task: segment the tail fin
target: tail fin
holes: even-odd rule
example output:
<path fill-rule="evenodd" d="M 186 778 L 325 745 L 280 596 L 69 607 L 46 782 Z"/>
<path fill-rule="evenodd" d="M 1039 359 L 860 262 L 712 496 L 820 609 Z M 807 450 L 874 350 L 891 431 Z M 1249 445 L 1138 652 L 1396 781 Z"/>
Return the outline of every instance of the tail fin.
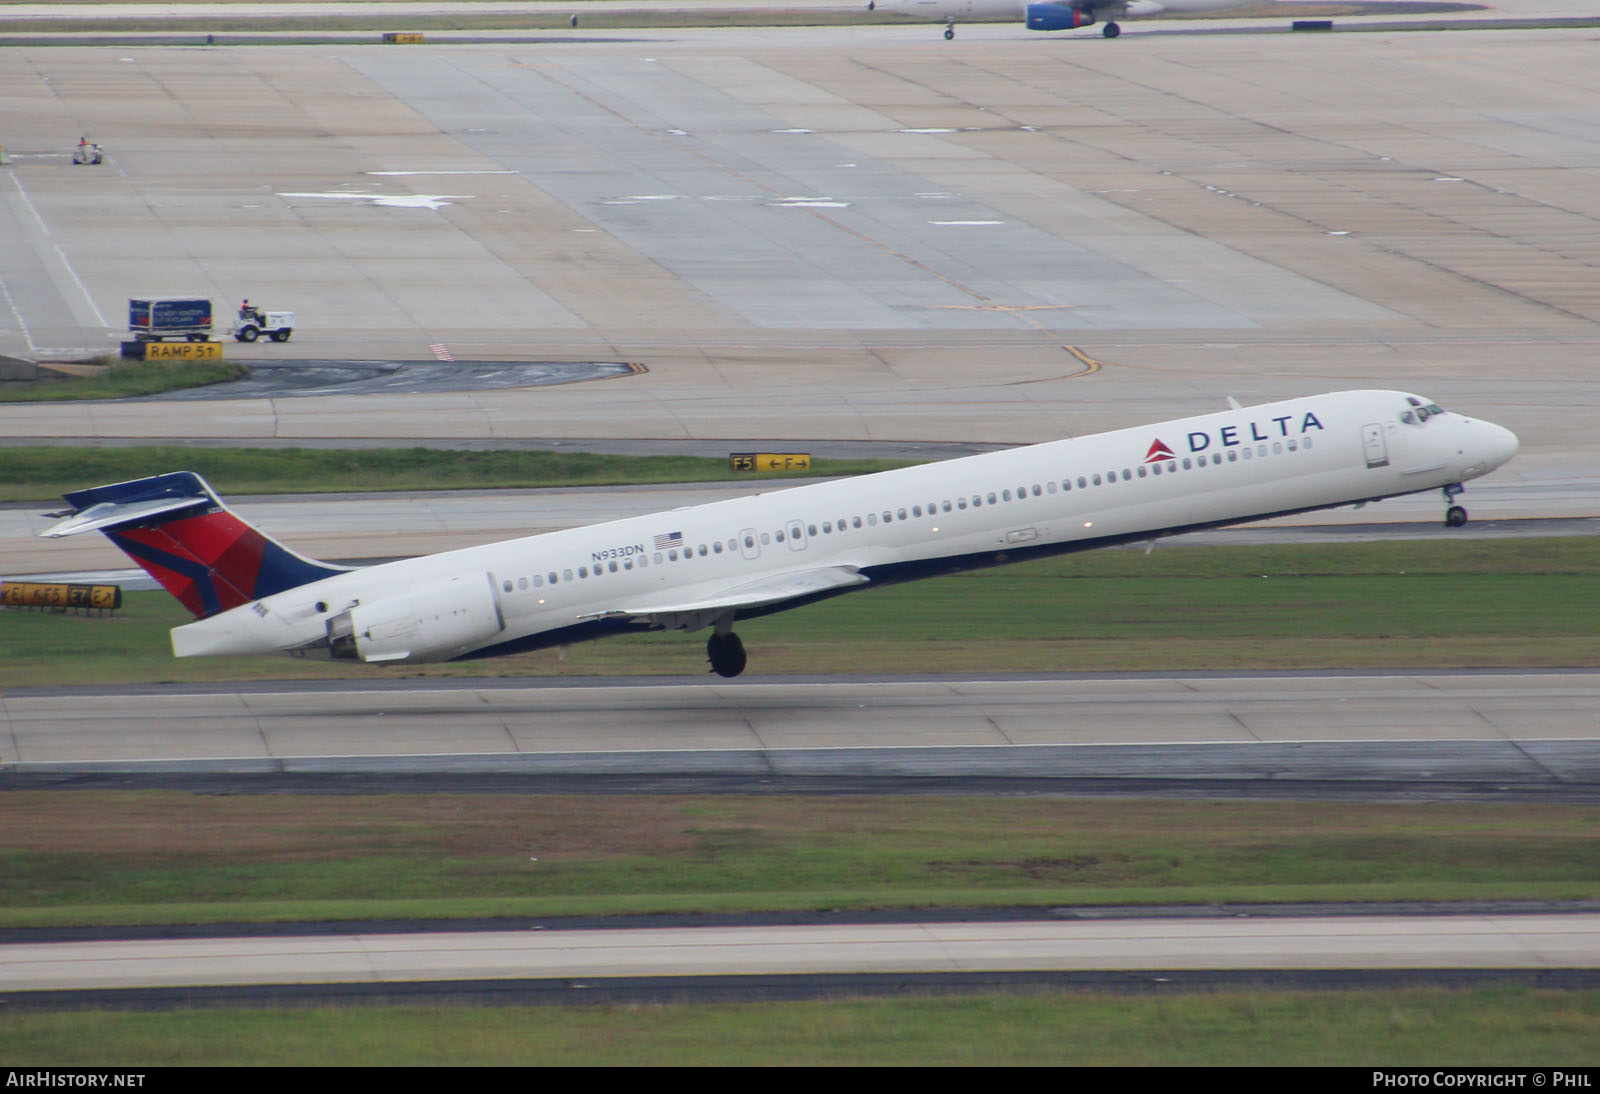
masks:
<path fill-rule="evenodd" d="M 281 545 L 233 515 L 199 474 L 176 472 L 64 494 L 74 511 L 41 535 L 53 538 L 99 529 L 200 619 L 258 599 L 348 570 L 308 559 Z"/>

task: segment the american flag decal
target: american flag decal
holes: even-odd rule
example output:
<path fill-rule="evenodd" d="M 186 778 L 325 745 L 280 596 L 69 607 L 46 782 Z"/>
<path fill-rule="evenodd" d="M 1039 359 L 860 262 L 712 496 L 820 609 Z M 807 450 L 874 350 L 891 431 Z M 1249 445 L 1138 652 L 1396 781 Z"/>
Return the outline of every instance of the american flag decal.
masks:
<path fill-rule="evenodd" d="M 683 543 L 683 536 L 682 531 L 663 534 L 657 534 L 654 538 L 654 549 L 659 551 L 670 548 L 681 547 Z"/>

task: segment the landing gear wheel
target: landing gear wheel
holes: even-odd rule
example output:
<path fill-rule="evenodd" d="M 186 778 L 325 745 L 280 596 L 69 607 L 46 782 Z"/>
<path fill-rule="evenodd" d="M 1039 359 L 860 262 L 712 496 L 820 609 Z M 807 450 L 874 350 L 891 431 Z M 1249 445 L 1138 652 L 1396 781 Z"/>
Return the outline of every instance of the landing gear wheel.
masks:
<path fill-rule="evenodd" d="M 1113 39 L 1119 36 L 1121 32 L 1120 26 L 1115 22 L 1107 22 L 1102 29 L 1103 38 Z"/>
<path fill-rule="evenodd" d="M 1468 514 L 1464 507 L 1453 505 L 1447 509 L 1445 520 L 1445 526 L 1451 528 L 1464 526 L 1468 521 Z"/>
<path fill-rule="evenodd" d="M 955 33 L 953 26 L 947 26 L 943 33 L 946 40 L 953 40 Z"/>
<path fill-rule="evenodd" d="M 747 656 L 741 640 L 735 633 L 729 632 L 726 636 L 713 633 L 707 641 L 707 654 L 713 672 L 723 677 L 730 678 L 740 675 L 746 666 Z"/>

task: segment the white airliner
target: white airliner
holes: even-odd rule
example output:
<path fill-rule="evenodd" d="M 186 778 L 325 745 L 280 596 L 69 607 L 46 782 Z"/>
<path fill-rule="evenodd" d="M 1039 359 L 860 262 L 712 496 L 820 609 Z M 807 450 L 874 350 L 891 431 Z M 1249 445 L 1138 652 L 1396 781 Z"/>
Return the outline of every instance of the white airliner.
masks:
<path fill-rule="evenodd" d="M 867 9 L 920 17 L 946 23 L 944 38 L 953 40 L 957 21 L 1001 21 L 1010 18 L 1023 19 L 1030 30 L 1049 31 L 1085 27 L 1103 21 L 1102 33 L 1107 39 L 1120 36 L 1121 27 L 1115 20 L 1129 15 L 1142 16 L 1220 11 L 1259 4 L 1262 0 L 1048 0 L 1028 4 L 1022 0 L 869 0 Z"/>
<path fill-rule="evenodd" d="M 558 645 L 625 630 L 714 628 L 706 647 L 713 672 L 736 677 L 747 662 L 733 623 L 872 585 L 1158 537 L 1261 518 L 1442 488 L 1448 526 L 1465 524 L 1467 512 L 1453 501 L 1465 482 L 1510 460 L 1519 441 L 1501 426 L 1444 411 L 1426 398 L 1395 391 L 1361 390 L 1306 397 L 1223 412 L 751 496 L 361 568 L 327 565 L 292 552 L 235 517 L 196 473 L 179 472 L 69 493 L 72 512 L 42 535 L 53 537 L 102 530 L 198 617 L 171 632 L 176 656 L 276 653 L 367 662 L 449 661 Z"/>

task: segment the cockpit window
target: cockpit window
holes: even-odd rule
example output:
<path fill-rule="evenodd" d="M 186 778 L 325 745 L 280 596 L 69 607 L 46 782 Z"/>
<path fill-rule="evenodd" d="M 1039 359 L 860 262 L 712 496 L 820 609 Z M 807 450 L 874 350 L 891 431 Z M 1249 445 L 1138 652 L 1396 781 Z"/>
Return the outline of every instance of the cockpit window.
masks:
<path fill-rule="evenodd" d="M 1443 415 L 1445 411 L 1435 403 L 1425 403 L 1417 397 L 1407 396 L 1406 400 L 1409 405 L 1410 409 L 1403 410 L 1399 416 L 1401 421 L 1406 424 L 1417 425 L 1425 424 L 1430 418 Z"/>

